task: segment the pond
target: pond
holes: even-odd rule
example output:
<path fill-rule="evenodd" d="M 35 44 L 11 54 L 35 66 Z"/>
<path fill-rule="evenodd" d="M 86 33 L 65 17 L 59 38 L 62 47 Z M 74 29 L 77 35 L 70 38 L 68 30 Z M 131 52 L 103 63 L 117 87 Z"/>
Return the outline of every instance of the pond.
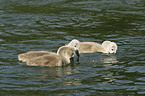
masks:
<path fill-rule="evenodd" d="M 58 95 L 61 96 L 85 96 L 94 95 L 103 96 L 122 95 L 120 96 L 131 95 L 133 96 L 138 95 L 145 94 L 145 49 L 145 11 L 145 0 L 0 0 L 0 91 L 0 95 L 5 96 L 27 95 L 38 96 Z M 85 53 L 80 55 L 80 61 L 72 65 L 68 65 L 63 67 L 36 67 L 21 65 L 17 58 L 18 54 L 24 53 L 30 51 L 49 51 L 56 52 L 59 47 L 69 43 L 73 39 L 77 39 L 82 42 L 84 41 L 88 41 L 101 43 L 106 40 L 109 40 L 117 43 L 118 49 L 116 54 L 105 54 L 97 52 L 89 54 Z"/>

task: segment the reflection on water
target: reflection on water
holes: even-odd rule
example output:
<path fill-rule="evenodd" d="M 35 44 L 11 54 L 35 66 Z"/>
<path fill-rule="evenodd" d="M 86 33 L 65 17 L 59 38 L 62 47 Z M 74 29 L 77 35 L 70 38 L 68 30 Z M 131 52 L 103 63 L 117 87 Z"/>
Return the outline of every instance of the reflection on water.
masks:
<path fill-rule="evenodd" d="M 99 62 L 106 63 L 104 65 L 114 64 L 115 63 L 120 62 L 116 60 L 116 56 L 109 56 L 111 57 L 99 58 L 99 60 L 94 61 L 96 60 L 90 61 L 93 62 Z"/>
<path fill-rule="evenodd" d="M 135 95 L 145 94 L 145 80 L 144 76 L 145 70 L 144 66 L 145 60 L 144 61 L 145 53 L 144 55 L 145 43 L 145 32 L 144 34 L 145 27 L 144 18 L 145 0 L 78 0 L 80 1 L 72 0 L 6 0 L 0 0 L 0 69 L 0 89 L 2 90 L 0 93 L 1 96 L 8 95 L 14 96 L 19 95 L 73 95 L 85 96 L 83 95 L 109 95 L 113 96 L 120 95 L 122 96 L 127 95 L 137 96 Z M 49 51 L 56 52 L 59 47 L 63 45 L 68 44 L 71 39 L 77 39 L 81 41 L 91 41 L 101 43 L 106 40 L 109 40 L 117 43 L 118 47 L 117 54 L 107 54 L 99 53 L 85 54 L 81 54 L 80 61 L 68 66 L 51 68 L 47 67 L 33 67 L 22 65 L 20 65 L 17 59 L 18 54 L 24 53 L 30 51 Z"/>
<path fill-rule="evenodd" d="M 34 78 L 47 79 L 51 79 L 51 77 L 59 77 L 54 79 L 58 79 L 56 80 L 61 79 L 62 79 L 62 78 L 58 76 L 73 74 L 73 73 L 77 73 L 77 71 L 73 72 L 73 70 L 75 67 L 71 65 L 67 65 L 69 66 L 58 67 L 50 68 L 45 69 L 47 68 L 42 69 L 42 71 L 37 71 L 39 70 L 32 68 L 34 69 L 29 71 L 32 73 L 41 74 L 46 74 L 41 76 L 36 77 Z"/>

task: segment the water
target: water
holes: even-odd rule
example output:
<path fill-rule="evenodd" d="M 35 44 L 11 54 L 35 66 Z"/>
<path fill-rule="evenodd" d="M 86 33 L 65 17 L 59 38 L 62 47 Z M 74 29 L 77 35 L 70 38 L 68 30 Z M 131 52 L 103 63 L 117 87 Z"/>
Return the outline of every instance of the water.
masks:
<path fill-rule="evenodd" d="M 120 96 L 129 95 L 138 95 L 145 94 L 145 62 L 144 58 L 145 56 L 145 32 L 144 34 L 145 26 L 144 20 L 145 14 L 145 0 L 0 0 L 0 93 L 2 96 L 31 95 L 39 96 L 56 95 L 78 96 L 93 95 L 99 95 L 103 96 L 110 95 L 122 95 Z M 22 65 L 20 65 L 17 59 L 18 54 L 24 53 L 30 51 L 35 51 L 39 50 L 56 52 L 59 47 L 69 42 L 75 38 L 81 41 L 92 41 L 96 42 L 101 43 L 106 40 L 110 40 L 116 42 L 118 46 L 117 54 L 111 55 L 100 53 L 85 54 L 81 54 L 79 63 L 77 62 L 73 65 L 67 65 L 69 66 L 51 68 L 47 67 L 33 67 Z"/>

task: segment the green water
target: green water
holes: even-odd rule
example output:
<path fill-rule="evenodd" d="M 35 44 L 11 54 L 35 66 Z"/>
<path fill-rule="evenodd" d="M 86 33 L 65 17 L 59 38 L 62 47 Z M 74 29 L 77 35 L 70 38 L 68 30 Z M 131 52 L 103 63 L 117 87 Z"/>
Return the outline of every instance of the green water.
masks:
<path fill-rule="evenodd" d="M 129 95 L 134 96 L 138 95 L 145 94 L 145 50 L 144 52 L 145 46 L 145 22 L 144 24 L 145 18 L 145 0 L 0 0 L 0 95 L 5 96 L 24 96 L 22 95 L 31 96 L 53 96 L 51 95 L 58 96 L 106 96 L 106 95 L 113 96 L 117 95 L 121 96 L 125 96 Z M 85 54 L 81 54 L 80 61 L 75 63 L 74 65 L 70 65 L 63 67 L 57 67 L 53 68 L 45 67 L 32 67 L 18 64 L 20 63 L 17 59 L 18 54 L 24 53 L 30 51 L 35 51 L 39 50 L 56 52 L 59 47 L 68 43 L 74 38 L 83 41 L 89 41 L 101 43 L 106 40 L 109 40 L 117 43 L 118 47 L 117 54 L 111 55 L 100 53 Z"/>

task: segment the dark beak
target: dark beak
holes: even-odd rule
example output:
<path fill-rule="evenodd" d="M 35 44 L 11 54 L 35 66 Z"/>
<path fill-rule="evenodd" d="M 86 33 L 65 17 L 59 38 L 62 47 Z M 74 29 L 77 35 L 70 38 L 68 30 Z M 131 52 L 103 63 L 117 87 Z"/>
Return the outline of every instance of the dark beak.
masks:
<path fill-rule="evenodd" d="M 71 63 L 75 62 L 74 61 L 74 57 L 71 57 L 70 60 Z"/>
<path fill-rule="evenodd" d="M 79 55 L 79 50 L 75 50 L 76 55 L 78 56 L 77 61 L 79 61 L 80 53 Z"/>

